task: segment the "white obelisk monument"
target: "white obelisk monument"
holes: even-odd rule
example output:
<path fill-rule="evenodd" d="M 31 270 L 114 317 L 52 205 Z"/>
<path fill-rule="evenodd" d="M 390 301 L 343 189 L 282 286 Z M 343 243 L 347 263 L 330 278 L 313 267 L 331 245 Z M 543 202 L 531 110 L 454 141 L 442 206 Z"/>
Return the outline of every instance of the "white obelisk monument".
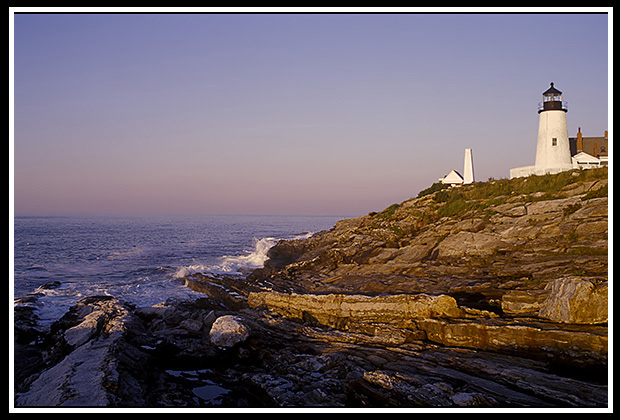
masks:
<path fill-rule="evenodd" d="M 463 184 L 470 184 L 475 181 L 473 164 L 472 149 L 470 148 L 465 148 L 464 167 L 464 177 Z"/>

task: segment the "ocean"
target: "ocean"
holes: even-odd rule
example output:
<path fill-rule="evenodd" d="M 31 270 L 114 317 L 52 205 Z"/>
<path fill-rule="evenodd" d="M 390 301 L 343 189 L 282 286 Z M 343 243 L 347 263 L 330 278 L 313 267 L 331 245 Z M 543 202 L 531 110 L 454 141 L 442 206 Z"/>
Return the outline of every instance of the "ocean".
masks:
<path fill-rule="evenodd" d="M 170 297 L 193 298 L 205 296 L 184 286 L 183 276 L 196 272 L 228 275 L 238 277 L 241 282 L 249 270 L 263 266 L 268 250 L 281 239 L 306 238 L 321 230 L 328 229 L 345 216 L 204 216 L 93 217 L 15 217 L 13 245 L 13 285 L 14 299 L 35 292 L 44 294 L 37 302 L 37 312 L 43 324 L 50 323 L 61 317 L 70 307 L 84 297 L 95 295 L 110 295 L 141 306 L 148 306 L 163 302 Z M 59 282 L 58 287 L 50 288 L 43 286 L 52 282 Z"/>

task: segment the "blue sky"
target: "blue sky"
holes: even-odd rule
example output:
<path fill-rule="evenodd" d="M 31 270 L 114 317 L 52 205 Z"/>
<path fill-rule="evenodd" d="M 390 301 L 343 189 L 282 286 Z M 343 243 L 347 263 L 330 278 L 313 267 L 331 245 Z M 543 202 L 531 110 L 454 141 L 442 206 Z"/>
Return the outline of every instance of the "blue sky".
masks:
<path fill-rule="evenodd" d="M 608 14 L 14 14 L 14 214 L 187 213 L 228 214 L 365 214 L 411 198 L 452 169 L 462 170 L 464 149 L 472 147 L 477 181 L 508 177 L 509 168 L 533 164 L 538 124 L 537 104 L 552 80 L 570 106 L 567 116 L 569 135 L 575 135 L 579 126 L 585 136 L 600 136 L 608 129 Z"/>

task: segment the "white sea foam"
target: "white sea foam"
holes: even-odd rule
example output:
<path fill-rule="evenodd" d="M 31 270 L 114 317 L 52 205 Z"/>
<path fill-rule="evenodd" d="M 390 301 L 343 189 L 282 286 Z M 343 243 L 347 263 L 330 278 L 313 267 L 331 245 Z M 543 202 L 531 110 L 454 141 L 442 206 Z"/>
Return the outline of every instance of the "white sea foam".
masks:
<path fill-rule="evenodd" d="M 232 256 L 222 256 L 217 263 L 209 265 L 201 264 L 195 264 L 179 268 L 174 275 L 175 278 L 182 278 L 188 275 L 199 273 L 207 273 L 218 274 L 237 275 L 241 274 L 245 271 L 262 267 L 268 258 L 267 254 L 270 248 L 278 242 L 278 238 L 268 237 L 266 238 L 256 239 L 252 250 L 248 250 L 245 254 Z"/>
<path fill-rule="evenodd" d="M 234 256 L 224 256 L 219 267 L 221 271 L 228 272 L 237 272 L 241 269 L 253 269 L 262 267 L 267 259 L 268 258 L 267 253 L 278 241 L 278 239 L 272 237 L 268 237 L 255 241 L 254 249 L 246 255 Z"/>
<path fill-rule="evenodd" d="M 265 262 L 268 258 L 268 251 L 277 244 L 280 239 L 273 237 L 267 237 L 260 239 L 255 239 L 253 249 L 248 251 L 244 254 L 240 255 L 220 257 L 218 262 L 211 265 L 197 264 L 181 267 L 174 274 L 174 278 L 182 278 L 192 274 L 201 273 L 221 274 L 230 275 L 241 275 L 251 270 L 263 267 Z M 306 232 L 294 236 L 292 239 L 307 239 L 313 235 L 313 232 Z"/>
<path fill-rule="evenodd" d="M 185 277 L 196 273 L 207 272 L 211 270 L 212 266 L 200 264 L 195 264 L 187 266 L 178 268 L 174 274 L 173 273 L 173 278 L 180 279 Z"/>

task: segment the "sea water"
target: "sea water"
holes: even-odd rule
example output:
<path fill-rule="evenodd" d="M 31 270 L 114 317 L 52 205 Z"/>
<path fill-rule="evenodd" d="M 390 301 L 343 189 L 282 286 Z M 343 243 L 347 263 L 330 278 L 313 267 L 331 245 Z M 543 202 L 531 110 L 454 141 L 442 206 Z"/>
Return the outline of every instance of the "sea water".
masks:
<path fill-rule="evenodd" d="M 13 253 L 13 287 L 14 299 L 36 292 L 43 294 L 38 300 L 38 314 L 44 324 L 60 318 L 71 306 L 84 297 L 96 295 L 110 295 L 141 306 L 148 306 L 163 302 L 171 297 L 189 298 L 204 296 L 185 287 L 183 277 L 196 272 L 236 276 L 241 282 L 248 271 L 262 266 L 267 258 L 267 251 L 281 239 L 307 238 L 317 231 L 328 229 L 345 216 L 160 216 L 138 217 L 14 217 Z M 45 287 L 52 282 L 58 282 L 56 288 Z"/>

